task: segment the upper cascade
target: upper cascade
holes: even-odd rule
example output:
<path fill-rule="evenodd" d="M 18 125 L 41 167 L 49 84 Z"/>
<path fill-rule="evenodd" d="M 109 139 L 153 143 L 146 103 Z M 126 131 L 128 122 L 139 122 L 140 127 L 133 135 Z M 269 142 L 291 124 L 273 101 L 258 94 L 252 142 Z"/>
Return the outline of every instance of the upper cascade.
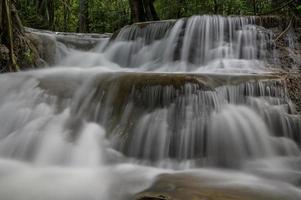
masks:
<path fill-rule="evenodd" d="M 152 72 L 205 73 L 231 74 L 236 73 L 267 73 L 277 71 L 286 66 L 293 69 L 298 69 L 301 63 L 301 58 L 296 52 L 299 45 L 293 29 L 290 29 L 283 37 L 283 42 L 287 45 L 283 48 L 276 45 L 275 39 L 280 33 L 279 25 L 281 22 L 277 19 L 248 16 L 229 16 L 227 17 L 215 15 L 205 15 L 173 20 L 137 23 L 126 26 L 112 35 L 108 34 L 89 34 L 55 33 L 29 29 L 27 30 L 40 38 L 41 53 L 43 59 L 49 64 L 53 66 L 76 67 L 94 67 L 111 71 Z M 276 21 L 274 25 L 275 29 L 271 29 L 267 20 L 272 20 Z"/>
<path fill-rule="evenodd" d="M 269 50 L 273 50 L 272 33 L 262 27 L 256 25 L 256 21 L 255 17 L 228 17 L 203 15 L 205 16 L 195 16 L 178 20 L 173 20 L 158 22 L 154 22 L 140 23 L 125 27 L 119 32 L 114 41 L 109 44 L 103 51 L 112 61 L 122 67 L 135 68 L 146 71 L 185 72 L 251 72 L 266 71 L 266 68 L 269 56 L 267 52 L 274 52 Z"/>

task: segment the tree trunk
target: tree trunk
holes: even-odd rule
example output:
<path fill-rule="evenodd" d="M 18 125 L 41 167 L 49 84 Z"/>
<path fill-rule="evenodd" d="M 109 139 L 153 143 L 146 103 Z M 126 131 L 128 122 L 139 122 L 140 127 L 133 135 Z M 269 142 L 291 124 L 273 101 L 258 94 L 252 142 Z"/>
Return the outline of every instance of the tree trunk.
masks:
<path fill-rule="evenodd" d="M 69 29 L 68 22 L 69 22 L 70 14 L 70 0 L 66 0 L 63 2 L 64 12 L 64 30 L 66 33 Z"/>
<path fill-rule="evenodd" d="M 78 0 L 80 1 L 79 4 L 79 32 L 86 33 L 84 32 L 89 32 L 89 13 L 88 9 L 89 1 L 87 0 Z"/>
<path fill-rule="evenodd" d="M 214 0 L 214 14 L 218 14 L 219 12 L 219 4 L 217 0 Z"/>
<path fill-rule="evenodd" d="M 154 6 L 153 3 L 154 5 L 154 0 L 143 0 L 144 9 L 146 14 L 147 20 L 150 21 L 154 21 L 159 20 L 159 18 L 156 11 Z"/>
<path fill-rule="evenodd" d="M 253 11 L 255 16 L 257 13 L 257 7 L 256 2 L 257 4 L 256 0 L 253 0 Z"/>
<path fill-rule="evenodd" d="M 52 0 L 37 0 L 36 3 L 36 8 L 38 15 L 42 17 L 42 22 L 43 28 L 52 29 L 56 27 L 54 27 L 55 15 L 55 10 L 54 1 Z"/>
<path fill-rule="evenodd" d="M 30 39 L 28 35 L 26 35 L 22 24 L 17 11 L 15 7 L 15 1 L 11 0 L 1 0 L 0 3 L 0 72 L 12 72 L 20 70 L 19 66 L 22 66 L 22 68 L 31 68 L 36 65 L 39 59 L 39 55 L 36 48 Z"/>
<path fill-rule="evenodd" d="M 157 13 L 153 4 L 154 4 L 154 0 L 129 0 L 131 11 L 131 18 L 133 22 L 139 22 L 150 21 L 159 20 Z"/>
<path fill-rule="evenodd" d="M 130 0 L 130 4 L 131 12 L 131 20 L 134 22 L 141 22 L 146 21 L 146 17 L 144 12 L 144 8 L 143 5 L 142 0 Z"/>
<path fill-rule="evenodd" d="M 12 8 L 13 8 L 11 0 L 2 0 L 1 3 L 1 11 L 0 15 L 1 15 L 0 21 L 1 27 L 0 31 L 1 33 L 1 44 L 6 45 L 9 50 L 9 59 L 10 57 L 9 71 L 19 71 L 19 68 L 16 62 L 16 60 L 14 52 L 14 42 L 13 27 L 12 12 Z"/>
<path fill-rule="evenodd" d="M 47 8 L 48 12 L 48 26 L 52 29 L 56 28 L 54 27 L 55 15 L 55 7 L 54 2 L 56 2 L 52 0 L 48 0 L 47 4 L 48 10 Z"/>
<path fill-rule="evenodd" d="M 177 3 L 176 9 L 177 8 L 176 14 L 177 18 L 181 18 L 183 13 L 182 14 L 182 9 L 184 5 L 183 4 L 183 0 L 178 0 L 176 1 Z"/>

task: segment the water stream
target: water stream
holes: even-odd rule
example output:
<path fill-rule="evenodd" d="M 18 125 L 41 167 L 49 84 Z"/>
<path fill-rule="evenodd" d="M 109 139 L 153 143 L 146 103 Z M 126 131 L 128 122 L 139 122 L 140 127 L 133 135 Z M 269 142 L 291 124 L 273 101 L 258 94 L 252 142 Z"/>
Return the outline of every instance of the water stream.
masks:
<path fill-rule="evenodd" d="M 53 54 L 53 65 L 39 70 L 0 75 L 0 200 L 121 200 L 134 199 L 134 195 L 149 188 L 155 181 L 166 180 L 168 186 L 159 190 L 167 194 L 172 184 L 183 184 L 192 190 L 199 187 L 212 188 L 216 191 L 247 191 L 246 196 L 240 199 L 270 199 L 301 200 L 301 161 L 300 157 L 301 131 L 301 119 L 289 97 L 283 80 L 275 74 L 277 58 L 274 57 L 273 33 L 255 24 L 255 18 L 250 17 L 195 16 L 187 19 L 146 24 L 139 24 L 125 27 L 111 38 L 107 37 L 90 40 L 85 37 L 78 49 L 75 38 L 48 32 L 35 33 L 50 41 L 55 50 Z M 174 192 L 169 195 L 177 199 L 189 199 L 185 195 Z M 83 44 L 87 47 L 87 40 L 91 50 L 83 49 Z M 178 175 L 185 181 L 179 183 Z M 151 187 L 150 192 L 159 192 Z"/>

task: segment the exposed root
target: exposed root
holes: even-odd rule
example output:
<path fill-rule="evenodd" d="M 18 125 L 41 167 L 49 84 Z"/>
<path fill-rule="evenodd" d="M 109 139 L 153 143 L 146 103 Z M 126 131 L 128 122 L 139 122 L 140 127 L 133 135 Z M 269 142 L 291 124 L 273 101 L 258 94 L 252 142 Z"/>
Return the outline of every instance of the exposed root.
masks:
<path fill-rule="evenodd" d="M 292 17 L 291 17 L 290 21 L 286 29 L 278 35 L 274 41 L 275 43 L 287 33 L 291 28 L 293 24 L 293 22 L 295 18 L 294 16 Z"/>

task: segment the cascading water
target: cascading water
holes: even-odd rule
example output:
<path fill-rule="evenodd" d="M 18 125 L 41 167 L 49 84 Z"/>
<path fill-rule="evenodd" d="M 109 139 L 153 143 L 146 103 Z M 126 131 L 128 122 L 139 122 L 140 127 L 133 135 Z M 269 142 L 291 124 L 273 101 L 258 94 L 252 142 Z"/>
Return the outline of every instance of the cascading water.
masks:
<path fill-rule="evenodd" d="M 73 44 L 76 40 L 58 38 L 59 34 L 41 33 L 44 37 L 50 37 L 55 44 L 57 58 L 55 66 L 47 69 L 11 74 L 2 74 L 0 81 L 0 199 L 9 200 L 55 200 L 134 199 L 134 195 L 148 188 L 157 177 L 159 182 L 151 192 L 163 191 L 164 195 L 174 190 L 172 184 L 183 184 L 192 191 L 201 186 L 199 193 L 210 190 L 234 193 L 233 189 L 241 195 L 247 191 L 246 196 L 239 199 L 276 199 L 297 200 L 301 198 L 301 170 L 300 166 L 301 120 L 288 95 L 283 79 L 271 72 L 269 54 L 273 52 L 272 33 L 262 27 L 255 25 L 255 17 L 194 16 L 188 19 L 127 26 L 111 39 L 99 39 L 100 44 L 89 51 L 84 51 Z M 184 194 L 178 195 L 174 191 L 175 199 L 192 199 Z M 148 197 L 149 193 L 143 193 L 138 198 Z M 171 177 L 161 176 L 157 176 L 163 173 L 169 173 Z M 162 189 L 157 189 L 166 183 L 172 182 Z"/>
<path fill-rule="evenodd" d="M 196 16 L 191 18 L 174 22 L 166 22 L 159 25 L 147 27 L 141 30 L 139 25 L 127 27 L 123 28 L 118 35 L 115 42 L 104 51 L 112 61 L 117 63 L 123 67 L 134 67 L 147 71 L 190 72 L 194 71 L 201 72 L 245 72 L 257 70 L 265 70 L 263 61 L 267 50 L 273 48 L 270 42 L 271 33 L 255 25 L 255 18 L 230 17 L 212 16 Z M 170 23 L 174 23 L 173 27 Z"/>

